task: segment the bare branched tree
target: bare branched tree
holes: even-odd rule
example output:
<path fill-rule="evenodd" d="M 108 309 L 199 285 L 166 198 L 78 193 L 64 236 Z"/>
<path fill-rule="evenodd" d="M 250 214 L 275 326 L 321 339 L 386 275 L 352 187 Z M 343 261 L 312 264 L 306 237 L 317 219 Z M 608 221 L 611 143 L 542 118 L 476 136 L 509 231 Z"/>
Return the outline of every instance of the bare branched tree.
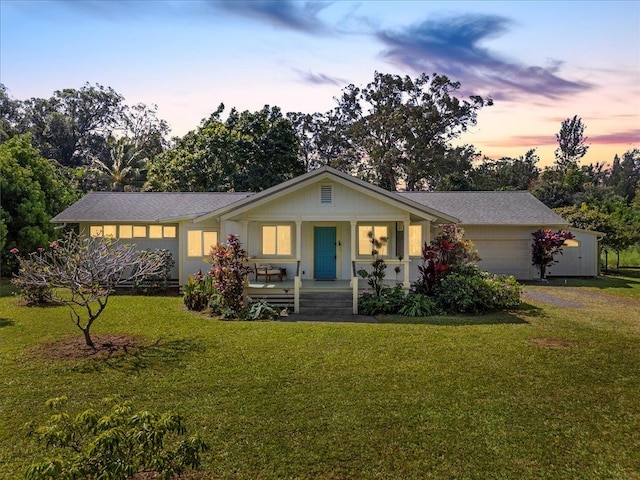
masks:
<path fill-rule="evenodd" d="M 41 248 L 25 257 L 19 257 L 20 269 L 12 282 L 20 289 L 50 289 L 52 300 L 69 306 L 71 319 L 83 333 L 87 345 L 96 348 L 90 336 L 90 328 L 107 306 L 108 300 L 115 287 L 129 281 L 146 276 L 159 274 L 163 267 L 163 260 L 158 256 L 141 256 L 134 245 L 127 245 L 113 239 L 101 237 L 87 237 L 71 232 L 61 240 L 50 244 L 49 249 Z"/>

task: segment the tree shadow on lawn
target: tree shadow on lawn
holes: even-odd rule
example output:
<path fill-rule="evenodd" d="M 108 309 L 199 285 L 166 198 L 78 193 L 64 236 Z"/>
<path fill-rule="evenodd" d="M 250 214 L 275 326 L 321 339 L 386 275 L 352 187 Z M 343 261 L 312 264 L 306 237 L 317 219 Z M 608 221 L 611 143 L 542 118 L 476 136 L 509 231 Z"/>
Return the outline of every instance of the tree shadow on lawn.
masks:
<path fill-rule="evenodd" d="M 0 328 L 6 327 L 13 326 L 15 325 L 15 321 L 8 319 L 4 318 L 0 318 Z"/>
<path fill-rule="evenodd" d="M 129 354 L 117 357 L 105 358 L 104 363 L 105 367 L 125 372 L 138 373 L 142 370 L 149 368 L 162 367 L 179 367 L 183 359 L 193 353 L 200 353 L 204 352 L 205 348 L 203 344 L 192 339 L 186 338 L 167 341 L 160 339 L 147 346 L 142 346 L 135 351 Z"/>
<path fill-rule="evenodd" d="M 193 339 L 185 338 L 173 340 L 167 340 L 160 338 L 151 343 L 140 337 L 124 334 L 114 334 L 110 335 L 98 335 L 93 339 L 97 349 L 92 349 L 84 344 L 83 336 L 66 340 L 69 349 L 77 349 L 66 356 L 47 355 L 47 351 L 54 343 L 40 348 L 39 357 L 51 358 L 76 361 L 71 370 L 82 373 L 93 373 L 111 369 L 123 372 L 136 374 L 146 369 L 155 368 L 180 367 L 182 359 L 194 353 L 202 353 L 205 349 L 203 344 Z"/>
<path fill-rule="evenodd" d="M 640 271 L 621 271 L 617 274 L 610 272 L 609 274 L 600 276 L 596 278 L 590 277 L 586 278 L 574 277 L 549 277 L 543 282 L 537 280 L 521 282 L 526 285 L 545 287 L 589 287 L 601 289 L 616 288 L 638 288 L 640 285 Z M 627 278 L 622 278 L 621 276 L 634 278 L 633 279 Z M 638 278 L 637 282 L 635 278 Z"/>
<path fill-rule="evenodd" d="M 530 324 L 524 317 L 529 317 L 544 316 L 543 309 L 527 303 L 522 303 L 518 309 L 487 314 L 462 314 L 446 316 L 412 317 L 393 315 L 386 315 L 378 317 L 378 323 L 407 324 L 445 326 L 462 326 L 485 325 L 518 324 Z"/>

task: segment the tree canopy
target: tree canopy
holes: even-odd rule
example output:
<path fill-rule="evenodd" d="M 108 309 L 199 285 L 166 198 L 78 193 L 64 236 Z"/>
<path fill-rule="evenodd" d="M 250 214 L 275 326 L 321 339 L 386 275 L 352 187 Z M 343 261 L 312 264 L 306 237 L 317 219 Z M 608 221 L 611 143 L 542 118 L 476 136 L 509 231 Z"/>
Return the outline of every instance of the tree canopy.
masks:
<path fill-rule="evenodd" d="M 261 191 L 305 172 L 304 165 L 298 157 L 298 139 L 291 122 L 284 117 L 279 108 L 266 106 L 257 112 L 231 110 L 225 122 L 220 118 L 225 106 L 221 104 L 209 118 L 203 121 L 200 127 L 179 139 L 174 147 L 157 156 L 150 162 L 146 189 L 158 191 Z"/>
<path fill-rule="evenodd" d="M 308 163 L 333 165 L 389 190 L 394 190 L 400 185 L 411 191 L 429 186 L 433 189 L 437 181 L 459 167 L 455 163 L 461 157 L 449 154 L 453 148 L 450 142 L 476 123 L 478 109 L 492 104 L 492 100 L 475 95 L 464 101 L 455 96 L 461 85 L 442 75 L 434 74 L 430 77 L 425 74 L 413 78 L 375 72 L 373 81 L 364 87 L 348 86 L 344 88 L 336 109 L 321 116 L 296 116 L 299 133 L 304 133 L 303 147 L 318 149 L 304 152 Z"/>
<path fill-rule="evenodd" d="M 1 243 L 3 250 L 16 248 L 31 251 L 48 244 L 55 238 L 54 225 L 50 223 L 50 219 L 75 200 L 75 195 L 68 182 L 49 161 L 41 157 L 39 152 L 31 145 L 31 136 L 26 134 L 12 137 L 0 145 L 0 223 L 3 233 Z M 18 267 L 11 256 L 2 255 L 2 273 L 7 274 Z"/>

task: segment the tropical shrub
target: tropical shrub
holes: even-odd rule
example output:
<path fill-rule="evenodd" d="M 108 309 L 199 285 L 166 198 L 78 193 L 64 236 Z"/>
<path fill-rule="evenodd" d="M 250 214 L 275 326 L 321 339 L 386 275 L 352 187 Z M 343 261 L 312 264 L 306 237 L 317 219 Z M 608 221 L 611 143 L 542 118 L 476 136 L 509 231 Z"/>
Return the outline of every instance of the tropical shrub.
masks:
<path fill-rule="evenodd" d="M 366 291 L 361 294 L 358 300 L 358 310 L 361 315 L 370 315 L 396 313 L 401 309 L 404 304 L 405 299 L 405 295 L 401 285 L 396 285 L 395 287 L 383 286 L 379 295 L 372 292 Z"/>
<path fill-rule="evenodd" d="M 540 280 L 545 279 L 546 272 L 546 268 L 557 262 L 554 257 L 559 254 L 562 255 L 562 247 L 566 240 L 575 238 L 572 233 L 564 230 L 559 230 L 555 232 L 549 229 L 540 229 L 532 234 L 533 239 L 531 253 L 532 251 L 532 264 L 538 267 L 540 272 Z"/>
<path fill-rule="evenodd" d="M 431 297 L 426 296 L 420 293 L 413 292 L 406 295 L 404 299 L 404 303 L 398 312 L 399 314 L 412 317 L 418 317 L 436 315 L 444 313 L 436 301 Z"/>
<path fill-rule="evenodd" d="M 263 320 L 275 320 L 279 318 L 280 314 L 280 310 L 279 308 L 269 304 L 266 300 L 262 299 L 251 303 L 244 313 L 243 318 L 250 321 Z"/>
<path fill-rule="evenodd" d="M 123 480 L 134 477 L 137 473 L 156 473 L 167 479 L 183 473 L 189 468 L 198 469 L 201 463 L 200 454 L 208 449 L 207 444 L 197 436 L 181 439 L 186 431 L 182 417 L 170 412 L 160 414 L 149 411 L 134 412 L 129 402 L 118 402 L 114 399 L 106 399 L 102 402 L 109 408 L 102 414 L 90 408 L 72 418 L 70 414 L 60 409 L 66 403 L 67 397 L 49 399 L 45 404 L 56 412 L 44 426 L 29 425 L 29 435 L 55 452 L 55 456 L 31 465 L 26 472 L 26 479 L 34 480 L 94 478 L 117 480 Z"/>
<path fill-rule="evenodd" d="M 513 276 L 501 276 L 482 271 L 475 266 L 467 266 L 451 272 L 443 279 L 439 286 L 434 298 L 438 305 L 445 311 L 457 313 L 480 313 L 517 307 L 520 303 L 521 287 Z"/>
<path fill-rule="evenodd" d="M 212 283 L 214 294 L 209 302 L 213 312 L 220 313 L 226 318 L 239 318 L 245 306 L 244 291 L 245 278 L 254 270 L 245 264 L 249 256 L 241 246 L 238 236 L 230 233 L 225 244 L 218 244 L 211 249 L 210 260 L 212 265 L 209 271 Z"/>
<path fill-rule="evenodd" d="M 196 274 L 189 276 L 187 283 L 183 288 L 183 301 L 187 309 L 194 311 L 203 311 L 209 306 L 213 293 L 213 287 L 211 278 L 207 275 L 204 275 L 200 269 Z"/>
<path fill-rule="evenodd" d="M 19 251 L 16 247 L 9 251 L 16 256 L 19 267 L 19 273 L 13 278 L 11 282 L 17 289 L 18 294 L 22 297 L 26 304 L 31 306 L 44 305 L 54 303 L 53 296 L 52 287 L 50 283 L 35 283 L 27 280 L 24 276 L 20 275 L 20 268 L 30 268 L 32 263 L 27 259 L 21 259 L 18 255 Z M 44 252 L 44 248 L 40 247 L 30 256 L 41 256 Z"/>
<path fill-rule="evenodd" d="M 432 240 L 430 244 L 424 243 L 422 250 L 422 262 L 418 267 L 419 277 L 414 286 L 417 292 L 427 295 L 433 295 L 443 278 L 453 269 L 465 266 L 480 259 L 470 239 L 464 239 L 464 230 L 452 223 L 441 227 L 441 233 Z"/>

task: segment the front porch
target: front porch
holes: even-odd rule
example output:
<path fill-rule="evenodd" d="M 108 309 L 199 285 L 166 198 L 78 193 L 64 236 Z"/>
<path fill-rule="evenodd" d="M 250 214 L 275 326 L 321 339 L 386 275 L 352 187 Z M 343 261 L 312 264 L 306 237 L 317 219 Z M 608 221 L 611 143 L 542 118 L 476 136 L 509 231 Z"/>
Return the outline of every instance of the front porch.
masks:
<path fill-rule="evenodd" d="M 318 297 L 325 297 L 328 303 L 324 308 L 328 313 L 341 302 L 341 299 L 349 298 L 349 313 L 358 314 L 358 296 L 369 287 L 365 279 L 355 277 L 350 280 L 339 280 L 323 281 L 294 278 L 281 281 L 262 282 L 251 279 L 247 284 L 245 290 L 247 296 L 253 300 L 263 299 L 271 304 L 282 308 L 286 308 L 291 312 L 297 314 L 304 310 L 306 302 L 316 304 Z M 403 283 L 390 279 L 386 279 L 385 284 L 392 286 Z"/>

